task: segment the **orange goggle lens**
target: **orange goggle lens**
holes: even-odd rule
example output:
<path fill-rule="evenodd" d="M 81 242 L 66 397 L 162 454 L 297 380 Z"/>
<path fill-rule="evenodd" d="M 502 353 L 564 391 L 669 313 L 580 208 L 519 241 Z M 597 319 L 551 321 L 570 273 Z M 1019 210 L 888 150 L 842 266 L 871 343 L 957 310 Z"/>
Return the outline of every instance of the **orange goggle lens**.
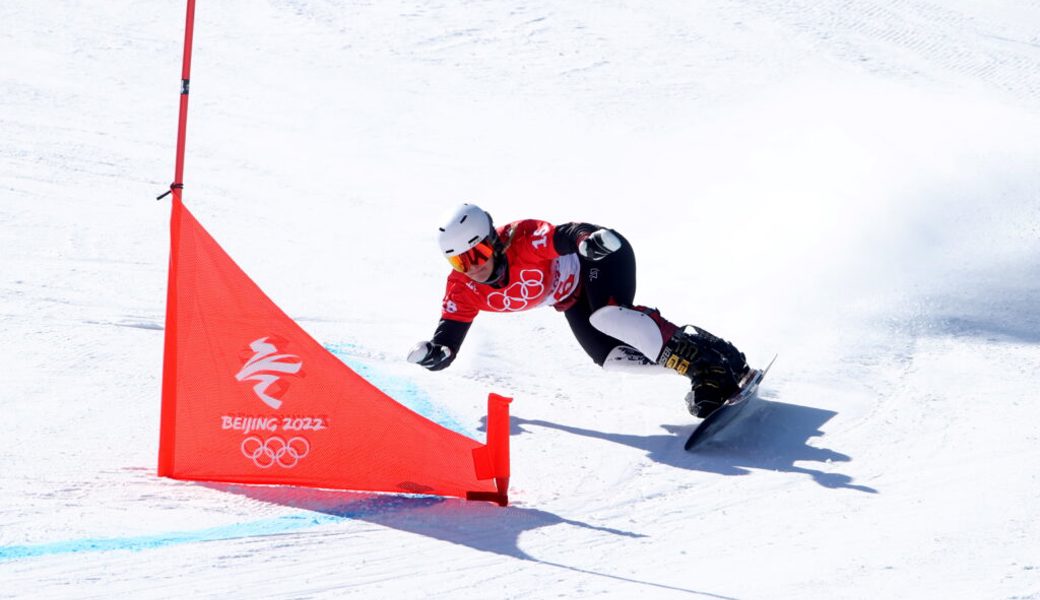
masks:
<path fill-rule="evenodd" d="M 486 241 L 482 241 L 469 250 L 461 254 L 453 256 L 448 256 L 447 259 L 454 269 L 463 273 L 467 273 L 482 266 L 490 260 L 493 256 L 494 250 L 491 244 Z"/>

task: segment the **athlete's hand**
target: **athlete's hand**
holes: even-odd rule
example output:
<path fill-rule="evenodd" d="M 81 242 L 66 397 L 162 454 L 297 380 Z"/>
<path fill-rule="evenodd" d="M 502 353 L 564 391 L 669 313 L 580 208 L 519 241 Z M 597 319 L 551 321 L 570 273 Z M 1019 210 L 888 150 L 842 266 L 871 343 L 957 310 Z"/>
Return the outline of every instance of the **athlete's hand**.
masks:
<path fill-rule="evenodd" d="M 432 371 L 438 371 L 446 367 L 450 364 L 452 356 L 452 350 L 446 346 L 426 341 L 422 341 L 415 346 L 408 355 L 407 360 L 412 363 L 418 364 Z"/>
<path fill-rule="evenodd" d="M 578 245 L 578 252 L 581 256 L 594 261 L 601 260 L 621 248 L 622 243 L 619 237 L 612 231 L 608 229 L 599 229 L 581 241 Z"/>

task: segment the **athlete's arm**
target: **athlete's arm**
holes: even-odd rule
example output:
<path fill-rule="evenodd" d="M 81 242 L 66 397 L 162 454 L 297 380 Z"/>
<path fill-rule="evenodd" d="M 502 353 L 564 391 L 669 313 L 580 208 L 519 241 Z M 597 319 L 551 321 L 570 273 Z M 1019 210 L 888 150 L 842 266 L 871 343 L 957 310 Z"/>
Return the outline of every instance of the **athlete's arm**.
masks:
<path fill-rule="evenodd" d="M 419 342 L 408 355 L 408 361 L 418 364 L 432 371 L 438 371 L 447 367 L 454 361 L 474 319 L 480 311 L 474 303 L 463 276 L 453 272 L 447 279 L 445 294 L 442 303 L 442 314 L 432 340 Z"/>
<path fill-rule="evenodd" d="M 555 226 L 555 231 L 553 237 L 553 244 L 556 250 L 561 255 L 578 253 L 579 244 L 591 235 L 598 230 L 603 229 L 599 226 L 588 223 L 573 222 Z"/>

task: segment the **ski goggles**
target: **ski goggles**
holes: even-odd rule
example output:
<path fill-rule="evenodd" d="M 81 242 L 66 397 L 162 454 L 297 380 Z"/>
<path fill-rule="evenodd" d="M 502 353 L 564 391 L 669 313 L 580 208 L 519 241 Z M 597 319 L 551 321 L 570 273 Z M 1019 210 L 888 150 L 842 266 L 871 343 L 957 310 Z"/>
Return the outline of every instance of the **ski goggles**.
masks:
<path fill-rule="evenodd" d="M 494 255 L 494 247 L 489 239 L 485 239 L 472 248 L 460 254 L 446 257 L 449 262 L 455 270 L 465 274 L 484 266 Z"/>

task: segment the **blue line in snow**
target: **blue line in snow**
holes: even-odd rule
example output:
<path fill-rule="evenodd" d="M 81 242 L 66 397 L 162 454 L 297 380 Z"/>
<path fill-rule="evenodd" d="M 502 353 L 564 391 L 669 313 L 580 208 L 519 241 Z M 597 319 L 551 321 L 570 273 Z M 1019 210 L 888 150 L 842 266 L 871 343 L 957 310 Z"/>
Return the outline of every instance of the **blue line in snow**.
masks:
<path fill-rule="evenodd" d="M 255 537 L 287 533 L 351 519 L 357 519 L 408 505 L 403 495 L 395 501 L 392 496 L 383 496 L 376 502 L 361 502 L 358 510 L 337 510 L 332 514 L 324 512 L 307 512 L 270 519 L 190 531 L 172 532 L 150 535 L 115 538 L 87 538 L 32 545 L 0 546 L 0 562 L 19 559 L 54 555 L 125 550 L 130 551 L 142 551 L 182 544 Z M 409 380 L 385 375 L 353 356 L 354 345 L 344 343 L 327 346 L 329 350 L 359 374 L 396 400 L 418 413 L 445 427 L 475 437 L 472 432 Z"/>
<path fill-rule="evenodd" d="M 311 510 L 274 518 L 188 531 L 170 532 L 148 535 L 108 538 L 87 538 L 32 545 L 0 546 L 0 563 L 12 560 L 67 554 L 116 551 L 145 551 L 183 544 L 251 538 L 284 534 L 349 520 L 370 520 L 374 522 L 395 512 L 426 508 L 444 502 L 444 498 L 419 495 L 375 495 L 339 503 L 336 499 L 314 501 Z"/>
<path fill-rule="evenodd" d="M 456 432 L 472 437 L 478 437 L 477 432 L 471 427 L 465 426 L 442 406 L 437 404 L 411 380 L 387 375 L 377 370 L 370 364 L 354 356 L 357 346 L 349 343 L 326 344 L 327 349 L 356 372 L 392 398 L 428 419 Z"/>
<path fill-rule="evenodd" d="M 317 513 L 302 513 L 277 518 L 246 523 L 240 523 L 192 531 L 170 532 L 160 534 L 117 538 L 89 538 L 33 545 L 11 546 L 0 546 L 0 561 L 64 554 L 123 550 L 136 551 L 155 549 L 181 544 L 252 537 L 279 534 L 326 524 L 360 516 L 347 513 L 335 516 Z"/>

